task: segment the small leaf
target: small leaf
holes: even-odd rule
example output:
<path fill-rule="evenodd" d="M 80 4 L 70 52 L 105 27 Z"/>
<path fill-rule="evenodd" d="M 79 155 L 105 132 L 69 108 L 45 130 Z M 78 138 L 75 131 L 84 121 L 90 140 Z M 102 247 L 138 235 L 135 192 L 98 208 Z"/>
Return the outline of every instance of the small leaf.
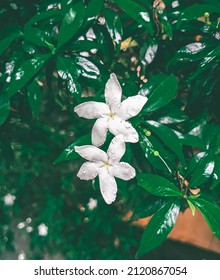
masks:
<path fill-rule="evenodd" d="M 180 196 L 184 195 L 182 193 L 173 183 L 162 177 L 154 174 L 148 173 L 138 173 L 137 176 L 137 180 L 139 185 L 145 189 L 145 190 L 154 195 L 159 196 Z"/>
<path fill-rule="evenodd" d="M 28 94 L 28 100 L 33 113 L 35 117 L 38 117 L 40 108 L 41 101 L 42 95 L 43 93 L 41 88 L 38 84 L 37 81 L 34 80 L 28 87 L 27 96 Z"/>
<path fill-rule="evenodd" d="M 67 161 L 76 159 L 80 157 L 78 153 L 75 152 L 75 146 L 87 145 L 91 144 L 91 135 L 89 134 L 84 136 L 83 136 L 78 139 L 73 143 L 68 146 L 58 157 L 55 161 L 54 164 L 55 164 L 59 163 L 63 161 Z"/>
<path fill-rule="evenodd" d="M 215 167 L 213 173 L 213 180 L 212 184 L 210 188 L 211 190 L 215 188 L 220 185 L 220 158 L 217 156 L 215 156 Z"/>
<path fill-rule="evenodd" d="M 0 95 L 0 125 L 2 125 L 4 123 L 8 116 L 10 111 L 10 104 L 8 100 L 7 101 L 4 95 Z"/>
<path fill-rule="evenodd" d="M 0 57 L 10 45 L 18 36 L 17 32 L 16 34 L 13 34 L 5 38 L 0 41 Z"/>
<path fill-rule="evenodd" d="M 78 3 L 70 8 L 70 9 L 66 14 L 61 25 L 60 30 L 58 36 L 57 49 L 58 49 L 68 42 L 75 34 L 79 29 L 83 22 L 85 13 L 85 9 L 83 4 L 82 3 Z"/>
<path fill-rule="evenodd" d="M 151 19 L 149 14 L 146 10 L 146 8 L 145 8 L 134 1 L 128 0 L 115 0 L 115 3 L 131 17 L 140 24 L 144 27 L 149 31 L 150 35 L 153 35 L 153 28 L 151 23 Z"/>
<path fill-rule="evenodd" d="M 188 199 L 192 204 L 196 206 L 203 216 L 213 232 L 220 241 L 220 208 L 215 204 L 207 197 L 204 194 L 198 197 L 188 197 Z"/>
<path fill-rule="evenodd" d="M 151 219 L 144 232 L 141 239 L 138 251 L 136 257 L 138 258 L 145 253 L 149 252 L 150 251 L 158 246 L 165 240 L 175 224 L 180 210 L 180 200 L 178 199 L 172 199 L 163 206 L 162 207 L 162 208 L 157 211 Z"/>
<path fill-rule="evenodd" d="M 35 75 L 44 65 L 46 62 L 51 56 L 51 54 L 43 54 L 45 55 L 40 55 L 34 58 L 28 60 L 17 70 L 13 74 L 11 81 L 9 85 L 9 88 L 7 92 L 7 97 L 9 98 L 12 96 L 28 83 Z"/>
<path fill-rule="evenodd" d="M 176 76 L 171 75 L 157 74 L 158 75 L 151 76 L 147 83 L 145 83 L 141 89 L 138 94 L 148 97 L 148 100 L 145 106 L 145 109 L 141 112 L 150 112 L 158 109 L 166 105 L 173 99 L 176 94 L 177 86 L 177 81 L 175 77 Z"/>
<path fill-rule="evenodd" d="M 181 143 L 175 133 L 168 127 L 164 125 L 158 123 L 154 121 L 147 121 L 146 123 L 150 128 L 160 139 L 166 146 L 176 154 L 184 166 L 186 164 L 185 161 L 185 159 L 182 151 L 182 147 Z"/>
<path fill-rule="evenodd" d="M 195 212 L 196 210 L 195 206 L 191 203 L 191 201 L 187 199 L 187 202 L 192 212 L 192 215 L 195 216 Z"/>

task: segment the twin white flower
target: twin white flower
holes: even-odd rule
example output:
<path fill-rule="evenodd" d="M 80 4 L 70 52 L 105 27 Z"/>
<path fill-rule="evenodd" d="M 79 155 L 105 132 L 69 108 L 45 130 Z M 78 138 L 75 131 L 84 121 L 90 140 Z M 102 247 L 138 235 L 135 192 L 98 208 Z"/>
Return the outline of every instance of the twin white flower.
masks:
<path fill-rule="evenodd" d="M 92 129 L 92 145 L 79 146 L 75 146 L 75 151 L 81 156 L 89 161 L 82 165 L 77 175 L 81 180 L 89 180 L 93 179 L 97 176 L 99 176 L 100 189 L 103 197 L 107 204 L 111 204 L 116 199 L 117 185 L 114 177 L 115 177 L 125 180 L 129 180 L 135 177 L 135 169 L 127 163 L 120 161 L 125 152 L 125 142 L 138 142 L 139 138 L 137 131 L 134 128 L 127 120 L 137 115 L 141 110 L 147 101 L 146 97 L 139 95 L 129 97 L 121 102 L 122 94 L 122 90 L 115 74 L 111 74 L 105 88 L 105 99 L 106 103 L 90 101 L 89 102 L 85 102 L 75 107 L 74 110 L 79 116 L 89 119 L 97 119 Z M 105 143 L 108 130 L 115 136 L 111 142 L 107 151 L 107 153 L 98 148 L 97 148 Z"/>

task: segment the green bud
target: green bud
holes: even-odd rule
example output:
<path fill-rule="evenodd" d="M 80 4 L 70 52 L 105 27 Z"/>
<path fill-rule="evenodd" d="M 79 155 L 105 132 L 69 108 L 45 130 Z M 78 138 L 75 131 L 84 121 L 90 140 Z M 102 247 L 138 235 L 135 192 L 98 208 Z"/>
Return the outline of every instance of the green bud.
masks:
<path fill-rule="evenodd" d="M 154 156 L 159 156 L 159 152 L 158 151 L 154 151 Z"/>
<path fill-rule="evenodd" d="M 210 14 L 207 12 L 205 12 L 204 15 L 204 17 L 209 18 Z"/>

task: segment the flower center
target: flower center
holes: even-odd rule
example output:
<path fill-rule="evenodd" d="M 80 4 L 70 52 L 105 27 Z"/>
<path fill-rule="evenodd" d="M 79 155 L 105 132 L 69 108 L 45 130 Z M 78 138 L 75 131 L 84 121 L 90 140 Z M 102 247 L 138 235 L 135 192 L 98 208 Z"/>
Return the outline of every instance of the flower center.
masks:
<path fill-rule="evenodd" d="M 110 163 L 108 162 L 103 162 L 103 167 L 107 168 L 110 167 Z"/>
<path fill-rule="evenodd" d="M 109 120 L 110 119 L 114 119 L 115 114 L 112 112 L 111 111 L 108 115 Z"/>

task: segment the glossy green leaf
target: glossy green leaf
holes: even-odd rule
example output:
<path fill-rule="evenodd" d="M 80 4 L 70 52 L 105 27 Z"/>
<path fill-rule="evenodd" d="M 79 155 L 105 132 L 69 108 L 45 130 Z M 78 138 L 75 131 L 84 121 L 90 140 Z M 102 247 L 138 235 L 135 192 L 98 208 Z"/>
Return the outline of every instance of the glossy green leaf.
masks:
<path fill-rule="evenodd" d="M 83 77 L 94 79 L 98 79 L 97 78 L 100 74 L 100 72 L 97 66 L 91 61 L 84 57 L 78 56 L 75 59 L 75 61 L 79 68 L 78 69 L 80 73 Z"/>
<path fill-rule="evenodd" d="M 45 55 L 40 55 L 28 60 L 24 63 L 23 63 L 19 69 L 14 72 L 10 83 L 9 86 L 7 93 L 8 99 L 12 96 L 28 83 L 35 75 L 44 65 L 46 62 L 51 56 L 51 54 L 43 54 Z"/>
<path fill-rule="evenodd" d="M 122 40 L 123 30 L 121 23 L 121 21 L 118 15 L 117 15 L 113 12 L 107 9 L 105 9 L 104 12 L 104 16 L 106 20 L 106 25 L 109 33 L 112 39 L 116 44 L 120 44 L 121 40 Z"/>
<path fill-rule="evenodd" d="M 68 146 L 58 157 L 55 161 L 54 164 L 55 164 L 59 163 L 63 161 L 67 161 L 76 159 L 80 157 L 78 153 L 75 152 L 75 148 L 73 147 L 78 146 L 87 145 L 91 144 L 91 134 L 87 134 L 89 135 L 85 135 L 79 138 L 73 143 Z"/>
<path fill-rule="evenodd" d="M 28 97 L 29 104 L 35 117 L 38 117 L 40 108 L 41 101 L 43 92 L 41 88 L 37 82 L 37 81 L 34 80 L 28 87 L 27 95 Z"/>
<path fill-rule="evenodd" d="M 178 22 L 179 24 L 184 20 L 191 20 L 196 19 L 205 15 L 203 14 L 207 12 L 210 13 L 220 13 L 220 9 L 213 5 L 199 4 L 193 4 L 195 5 L 191 5 L 184 10 L 181 15 Z"/>
<path fill-rule="evenodd" d="M 158 43 L 156 39 L 150 39 L 141 47 L 140 52 L 140 59 L 143 65 L 150 64 L 154 59 L 157 53 L 158 47 Z"/>
<path fill-rule="evenodd" d="M 114 0 L 117 5 L 123 10 L 131 17 L 140 24 L 144 27 L 149 31 L 150 35 L 153 35 L 153 28 L 151 23 L 151 19 L 149 14 L 145 8 L 134 1 L 130 0 Z"/>
<path fill-rule="evenodd" d="M 158 109 L 166 105 L 173 99 L 176 94 L 177 86 L 177 81 L 174 75 L 156 74 L 158 75 L 151 76 L 147 83 L 145 83 L 141 89 L 138 94 L 148 97 L 148 100 L 143 111 L 144 112 L 150 112 Z"/>
<path fill-rule="evenodd" d="M 192 215 L 195 216 L 196 206 L 195 208 L 194 204 L 192 204 L 190 200 L 187 199 L 187 202 L 192 212 Z"/>
<path fill-rule="evenodd" d="M 90 0 L 86 8 L 85 13 L 86 22 L 83 24 L 86 25 L 98 15 L 102 8 L 104 4 L 104 0 Z"/>
<path fill-rule="evenodd" d="M 193 158 L 190 167 L 192 168 L 188 171 L 192 174 L 189 183 L 189 188 L 198 187 L 207 181 L 211 176 L 213 172 L 215 165 L 215 163 L 213 155 L 208 153 L 206 153 L 197 161 L 196 159 L 194 162 Z"/>
<path fill-rule="evenodd" d="M 188 134 L 183 134 L 178 131 L 173 130 L 174 133 L 176 134 L 180 141 L 182 145 L 194 147 L 202 149 L 205 149 L 205 144 L 201 138 L 197 136 Z"/>
<path fill-rule="evenodd" d="M 152 196 L 149 196 L 145 201 L 146 206 L 140 209 L 135 209 L 129 221 L 134 221 L 139 219 L 148 217 L 154 214 L 166 203 L 170 200 L 170 198 L 164 197 L 160 198 Z"/>
<path fill-rule="evenodd" d="M 70 8 L 70 9 L 66 14 L 61 25 L 58 36 L 57 48 L 59 49 L 61 47 L 65 44 L 71 39 L 72 39 L 75 34 L 79 29 L 83 22 L 85 13 L 85 9 L 83 4 L 82 3 L 78 3 Z"/>
<path fill-rule="evenodd" d="M 144 232 L 141 239 L 138 251 L 136 257 L 138 258 L 145 253 L 149 252 L 150 251 L 160 245 L 165 240 L 175 224 L 180 210 L 180 200 L 178 199 L 172 199 L 164 205 L 163 204 L 162 208 L 157 211 L 151 219 Z"/>
<path fill-rule="evenodd" d="M 154 195 L 159 196 L 180 196 L 184 195 L 182 193 L 173 183 L 162 177 L 161 176 L 149 173 L 138 173 L 137 176 L 137 180 L 139 185 L 145 189 L 145 190 Z"/>
<path fill-rule="evenodd" d="M 215 234 L 218 239 L 220 239 L 220 209 L 214 202 L 210 201 L 210 199 L 203 194 L 204 195 L 202 195 L 198 197 L 188 197 L 188 199 L 192 204 L 196 206 L 203 216 L 214 234 Z"/>
<path fill-rule="evenodd" d="M 10 104 L 8 100 L 6 100 L 5 96 L 1 95 L 0 96 L 0 125 L 2 125 L 4 123 L 8 116 L 10 111 Z"/>
<path fill-rule="evenodd" d="M 215 156 L 215 167 L 213 173 L 213 179 L 212 184 L 210 188 L 211 189 L 213 189 L 220 185 L 220 158 L 219 156 Z"/>
<path fill-rule="evenodd" d="M 146 123 L 149 128 L 155 133 L 166 146 L 176 154 L 182 163 L 184 166 L 185 164 L 185 158 L 182 151 L 182 147 L 181 143 L 179 139 L 174 132 L 170 128 L 155 121 L 147 121 Z"/>

